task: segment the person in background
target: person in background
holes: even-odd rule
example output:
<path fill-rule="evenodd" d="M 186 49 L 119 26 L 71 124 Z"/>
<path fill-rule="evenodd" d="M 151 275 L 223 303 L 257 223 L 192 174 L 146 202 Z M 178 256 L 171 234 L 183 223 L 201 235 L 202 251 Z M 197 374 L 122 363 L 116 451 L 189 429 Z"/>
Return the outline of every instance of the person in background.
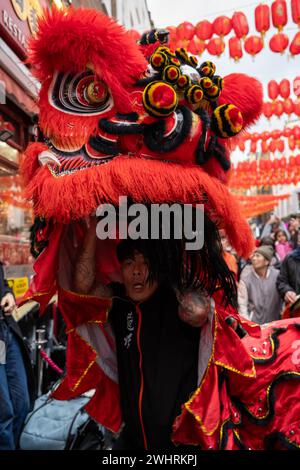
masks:
<path fill-rule="evenodd" d="M 283 261 L 281 266 L 280 273 L 277 280 L 277 288 L 280 295 L 285 302 L 287 306 L 294 303 L 297 299 L 297 297 L 300 293 L 300 230 L 298 230 L 297 237 L 297 248 L 287 255 Z"/>
<path fill-rule="evenodd" d="M 275 235 L 275 250 L 278 257 L 281 262 L 285 259 L 286 255 L 290 253 L 292 250 L 291 244 L 288 241 L 287 236 L 285 231 L 279 230 Z"/>
<path fill-rule="evenodd" d="M 261 234 L 261 239 L 265 238 L 263 237 L 271 236 L 274 240 L 275 234 L 278 230 L 282 230 L 283 231 L 287 234 L 287 238 L 289 235 L 284 223 L 281 221 L 279 217 L 274 214 L 271 215 L 271 216 L 264 226 L 264 227 Z"/>
<path fill-rule="evenodd" d="M 238 309 L 240 314 L 254 322 L 261 324 L 267 323 L 276 320 L 280 319 L 282 308 L 282 301 L 276 288 L 276 282 L 279 271 L 270 265 L 273 255 L 273 250 L 271 246 L 260 246 L 254 250 L 251 259 L 252 265 L 246 275 L 240 280 L 238 288 Z"/>
<path fill-rule="evenodd" d="M 219 232 L 220 237 L 223 250 L 223 256 L 226 263 L 231 272 L 233 273 L 236 280 L 237 282 L 238 276 L 238 265 L 237 260 L 235 256 L 232 251 L 233 251 L 226 234 L 224 229 L 220 229 Z"/>
<path fill-rule="evenodd" d="M 18 447 L 18 443 L 25 419 L 30 409 L 30 403 L 34 398 L 34 383 L 29 354 L 24 343 L 20 329 L 12 314 L 16 306 L 15 299 L 4 275 L 2 264 L 0 263 L 0 353 L 0 450 L 14 450 Z"/>
<path fill-rule="evenodd" d="M 288 224 L 288 229 L 291 245 L 293 249 L 296 249 L 297 247 L 298 241 L 297 243 L 298 235 L 299 223 L 299 219 L 295 217 L 291 217 Z"/>

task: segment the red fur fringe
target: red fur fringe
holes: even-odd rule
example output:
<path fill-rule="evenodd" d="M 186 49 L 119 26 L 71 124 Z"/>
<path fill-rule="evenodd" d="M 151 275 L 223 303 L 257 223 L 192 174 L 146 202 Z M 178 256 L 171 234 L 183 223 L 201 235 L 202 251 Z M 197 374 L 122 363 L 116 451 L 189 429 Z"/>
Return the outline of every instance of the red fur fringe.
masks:
<path fill-rule="evenodd" d="M 117 157 L 112 162 L 60 177 L 53 177 L 46 166 L 41 168 L 29 182 L 26 192 L 28 197 L 33 200 L 36 214 L 48 218 L 52 217 L 58 221 L 66 223 L 73 219 L 79 219 L 91 213 L 101 203 L 119 204 L 119 196 L 126 195 L 131 197 L 135 202 L 156 203 L 170 202 L 193 203 L 204 203 L 206 211 L 211 218 L 225 229 L 230 241 L 240 255 L 247 257 L 253 248 L 253 241 L 250 229 L 245 219 L 241 216 L 238 203 L 225 186 L 200 168 L 193 165 L 182 167 L 181 165 L 129 157 Z"/>
<path fill-rule="evenodd" d="M 79 8 L 75 10 L 71 6 L 67 11 L 54 8 L 44 11 L 44 16 L 40 18 L 38 33 L 29 42 L 29 62 L 35 75 L 42 83 L 53 75 L 54 70 L 77 73 L 86 70 L 87 64 L 92 64 L 96 74 L 104 79 L 110 89 L 119 112 L 129 112 L 129 90 L 147 67 L 147 63 L 134 40 L 127 35 L 125 29 L 112 19 L 97 10 Z"/>

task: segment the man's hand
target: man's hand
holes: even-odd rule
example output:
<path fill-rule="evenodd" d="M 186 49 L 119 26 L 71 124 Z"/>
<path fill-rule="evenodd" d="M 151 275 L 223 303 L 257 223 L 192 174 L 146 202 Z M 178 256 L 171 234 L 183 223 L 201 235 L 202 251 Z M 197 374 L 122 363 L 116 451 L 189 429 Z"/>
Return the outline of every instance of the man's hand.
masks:
<path fill-rule="evenodd" d="M 210 300 L 208 296 L 204 293 L 198 294 L 197 292 L 191 291 L 183 294 L 177 293 L 177 297 L 179 302 L 179 307 L 178 312 L 180 319 L 191 326 L 196 327 L 200 327 L 204 325 L 207 320 L 210 307 Z"/>
<path fill-rule="evenodd" d="M 8 293 L 2 298 L 1 302 L 1 306 L 3 309 L 5 315 L 11 315 L 16 306 L 15 300 L 14 296 L 10 293 Z"/>
<path fill-rule="evenodd" d="M 297 294 L 295 292 L 291 291 L 287 291 L 285 295 L 284 299 L 286 303 L 293 303 L 295 302 L 297 298 Z"/>

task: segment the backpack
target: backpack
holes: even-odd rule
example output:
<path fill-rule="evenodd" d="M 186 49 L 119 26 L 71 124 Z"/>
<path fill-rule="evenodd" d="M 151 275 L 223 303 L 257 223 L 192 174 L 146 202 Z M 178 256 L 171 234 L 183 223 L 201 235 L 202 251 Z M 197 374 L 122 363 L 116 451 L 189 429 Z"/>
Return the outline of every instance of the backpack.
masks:
<path fill-rule="evenodd" d="M 50 397 L 50 393 L 39 397 L 35 402 L 33 411 L 28 414 L 21 434 L 19 446 L 21 450 L 98 450 L 103 448 L 104 444 L 104 428 L 96 423 L 87 413 L 84 409 L 84 407 L 90 399 L 90 395 L 85 394 L 70 400 L 57 400 Z"/>

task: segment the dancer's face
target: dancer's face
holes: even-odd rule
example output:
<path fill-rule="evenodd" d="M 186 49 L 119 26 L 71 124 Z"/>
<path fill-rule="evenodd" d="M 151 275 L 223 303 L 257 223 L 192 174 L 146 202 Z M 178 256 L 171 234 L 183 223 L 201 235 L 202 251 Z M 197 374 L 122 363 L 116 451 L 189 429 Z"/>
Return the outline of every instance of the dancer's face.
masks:
<path fill-rule="evenodd" d="M 158 282 L 154 280 L 151 284 L 148 279 L 149 270 L 149 266 L 148 261 L 144 256 L 144 255 L 136 250 L 134 250 L 133 254 L 127 258 L 125 258 L 121 265 L 123 278 L 123 283 L 124 283 L 127 295 L 135 302 L 142 302 L 146 300 L 151 297 L 156 290 L 158 286 Z"/>

